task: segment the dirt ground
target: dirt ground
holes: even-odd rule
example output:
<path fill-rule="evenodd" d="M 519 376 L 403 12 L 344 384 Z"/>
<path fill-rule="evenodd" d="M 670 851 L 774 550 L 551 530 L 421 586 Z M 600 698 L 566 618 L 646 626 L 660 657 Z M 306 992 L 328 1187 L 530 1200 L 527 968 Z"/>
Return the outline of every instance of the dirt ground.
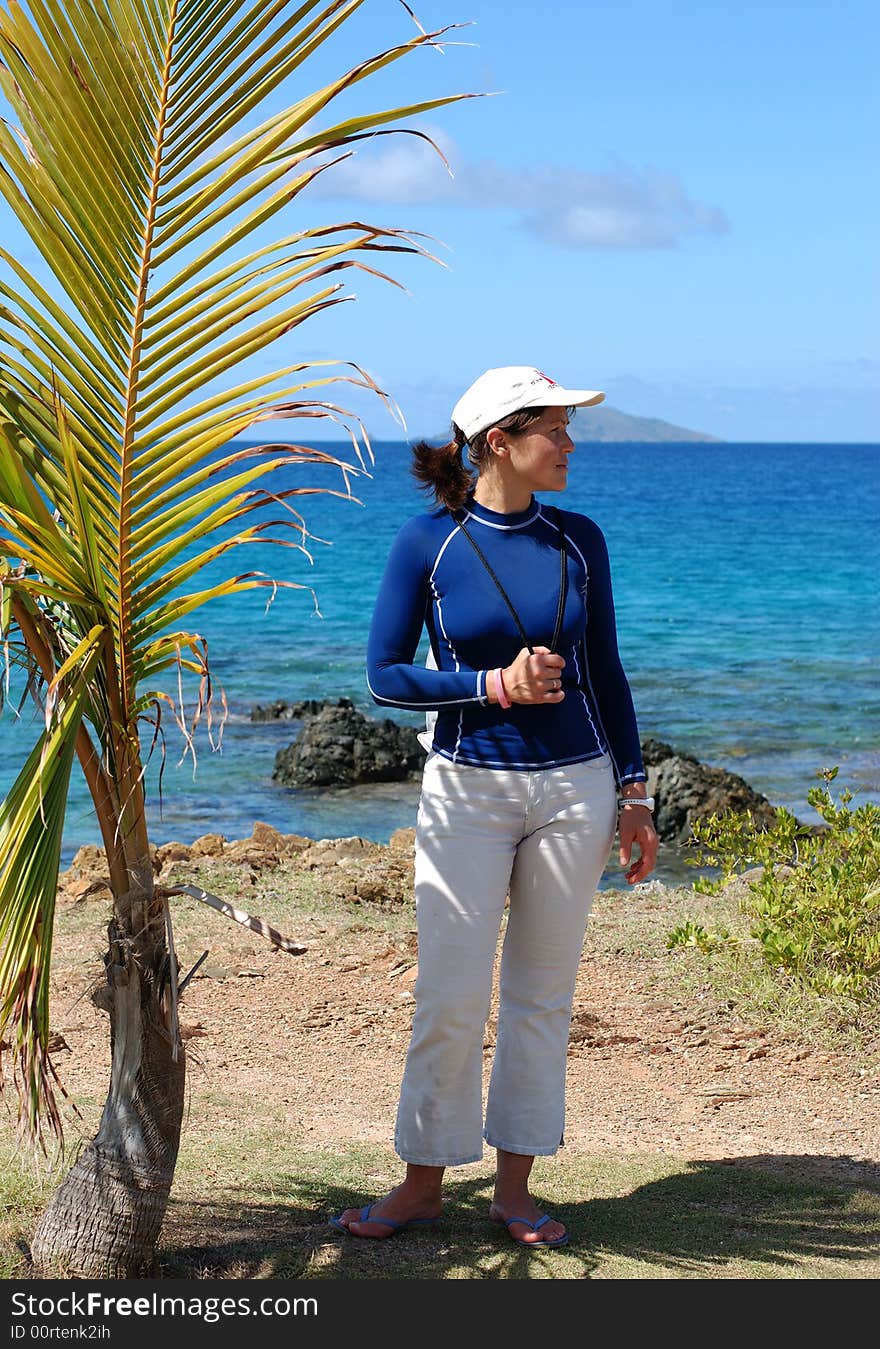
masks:
<path fill-rule="evenodd" d="M 230 894 L 230 876 L 241 907 L 263 914 L 308 948 L 300 955 L 286 954 L 252 932 L 192 902 L 177 923 L 182 970 L 211 948 L 182 999 L 181 1020 L 187 1042 L 191 1118 L 205 1119 L 205 1102 L 230 1123 L 254 1101 L 285 1123 L 295 1146 L 310 1150 L 360 1142 L 390 1146 L 397 1092 L 411 1023 L 417 952 L 413 910 L 405 902 L 408 860 L 405 837 L 394 846 L 296 843 L 269 853 L 236 845 L 197 857 L 201 884 L 217 865 L 216 893 Z M 648 927 L 670 898 L 663 886 L 651 881 L 625 895 L 599 892 L 577 982 L 568 1065 L 565 1148 L 588 1154 L 667 1154 L 696 1159 L 741 1159 L 795 1176 L 877 1184 L 880 1179 L 880 1073 L 865 1058 L 829 1052 L 738 1018 L 735 1008 L 702 992 L 687 996 L 669 992 L 668 954 L 633 949 L 640 916 Z M 83 896 L 85 868 L 69 872 L 57 920 L 65 937 L 57 949 L 52 1000 L 57 1067 L 74 1099 L 91 1101 L 84 1124 L 92 1125 L 105 1093 L 108 1070 L 107 1022 L 86 996 L 90 982 L 99 976 L 103 922 L 100 893 Z M 329 897 L 324 907 L 285 903 L 285 878 L 305 876 Z M 390 918 L 383 926 L 368 920 L 384 893 Z M 487 1079 L 494 1037 L 494 1005 L 484 1044 Z M 614 941 L 625 913 L 627 940 Z"/>

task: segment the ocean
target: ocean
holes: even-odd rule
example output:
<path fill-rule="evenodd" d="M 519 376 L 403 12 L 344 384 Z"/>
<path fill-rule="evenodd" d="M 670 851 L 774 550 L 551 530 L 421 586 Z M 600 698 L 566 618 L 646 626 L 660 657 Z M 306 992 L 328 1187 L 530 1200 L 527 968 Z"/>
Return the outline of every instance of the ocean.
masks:
<path fill-rule="evenodd" d="M 580 444 L 572 456 L 567 490 L 557 503 L 590 515 L 604 530 L 610 552 L 620 646 L 642 732 L 739 774 L 757 790 L 806 819 L 814 818 L 805 798 L 820 769 L 838 766 L 838 782 L 864 799 L 880 800 L 880 588 L 880 445 L 696 443 Z M 372 606 L 391 539 L 405 518 L 429 507 L 410 475 L 407 445 L 379 442 L 369 476 L 352 480 L 359 503 L 322 492 L 293 499 L 311 533 L 312 564 L 300 551 L 251 544 L 211 566 L 213 581 L 251 569 L 307 588 L 292 590 L 256 590 L 211 602 L 188 623 L 207 637 L 214 680 L 224 690 L 229 712 L 216 750 L 203 723 L 196 736 L 196 765 L 167 714 L 160 801 L 160 747 L 155 748 L 147 773 L 151 839 L 188 842 L 209 831 L 234 839 L 249 836 L 255 819 L 317 839 L 357 835 L 380 842 L 415 820 L 418 785 L 402 784 L 328 791 L 284 789 L 271 780 L 276 751 L 294 739 L 295 725 L 251 722 L 251 708 L 276 700 L 348 697 L 368 715 L 386 717 L 367 694 L 363 661 Z M 38 730 L 30 707 L 16 718 L 14 689 L 0 719 L 0 791 L 7 791 Z M 61 862 L 67 866 L 76 848 L 99 838 L 82 776 L 75 764 Z M 305 465 L 278 472 L 274 486 L 345 490 L 338 470 Z M 321 448 L 351 462 L 351 445 L 321 443 Z M 396 720 L 421 728 L 424 720 L 411 712 L 390 712 Z M 184 680 L 184 706 L 194 708 L 195 687 Z M 177 678 L 171 673 L 163 686 L 176 697 Z"/>

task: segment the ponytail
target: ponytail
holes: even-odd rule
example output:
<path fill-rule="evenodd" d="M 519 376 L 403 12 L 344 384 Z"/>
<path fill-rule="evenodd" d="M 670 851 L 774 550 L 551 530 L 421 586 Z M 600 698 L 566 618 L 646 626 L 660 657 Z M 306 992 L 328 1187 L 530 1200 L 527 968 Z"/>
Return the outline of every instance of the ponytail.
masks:
<path fill-rule="evenodd" d="M 411 471 L 423 490 L 432 495 L 438 505 L 444 506 L 454 513 L 463 507 L 476 482 L 476 476 L 464 466 L 463 453 L 466 447 L 468 460 L 480 474 L 492 460 L 492 451 L 487 439 L 488 427 L 472 436 L 469 442 L 461 429 L 453 422 L 454 439 L 438 448 L 423 440 L 412 446 L 413 460 Z M 520 434 L 542 416 L 546 408 L 537 407 L 517 410 L 492 424 L 512 435 Z"/>
<path fill-rule="evenodd" d="M 433 496 L 437 504 L 445 507 L 454 512 L 461 508 L 473 487 L 475 478 L 464 466 L 463 453 L 467 442 L 461 430 L 453 425 L 454 439 L 438 448 L 423 440 L 412 446 L 413 461 L 411 471 L 423 490 Z"/>

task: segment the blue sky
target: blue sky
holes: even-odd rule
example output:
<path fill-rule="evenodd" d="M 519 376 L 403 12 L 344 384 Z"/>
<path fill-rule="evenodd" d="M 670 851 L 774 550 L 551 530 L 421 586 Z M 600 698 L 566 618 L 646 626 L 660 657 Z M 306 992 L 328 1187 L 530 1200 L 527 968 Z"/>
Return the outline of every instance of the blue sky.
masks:
<path fill-rule="evenodd" d="M 879 11 L 874 0 L 741 0 L 735 5 L 714 0 L 618 0 L 614 5 L 565 0 L 539 5 L 532 0 L 416 0 L 414 8 L 425 27 L 466 22 L 444 55 L 425 49 L 358 88 L 349 106 L 390 106 L 458 91 L 493 93 L 444 108 L 409 124 L 432 134 L 448 156 L 454 177 L 413 137 L 379 137 L 317 182 L 276 232 L 353 217 L 434 235 L 446 267 L 406 258 L 392 268 L 408 294 L 364 276 L 356 279 L 357 303 L 335 308 L 284 339 L 250 374 L 305 357 L 351 359 L 363 365 L 400 403 L 410 435 L 444 434 L 455 398 L 488 365 L 533 363 L 565 383 L 606 390 L 609 405 L 741 441 L 880 441 L 880 356 L 877 333 Z M 307 71 L 314 83 L 411 34 L 411 21 L 397 0 L 368 0 Z M 378 438 L 396 438 L 401 432 L 376 403 L 348 399 Z"/>
<path fill-rule="evenodd" d="M 877 338 L 879 10 L 863 1 L 767 0 L 596 3 L 466 0 L 415 5 L 423 24 L 474 20 L 455 37 L 469 45 L 399 63 L 394 89 L 501 91 L 430 115 L 425 122 L 449 154 L 454 180 L 412 143 L 385 138 L 324 179 L 321 204 L 428 231 L 444 241 L 449 272 L 423 263 L 404 269 L 410 296 L 359 284 L 360 304 L 338 312 L 346 343 L 399 399 L 413 434 L 442 431 L 458 392 L 488 365 L 534 363 L 562 381 L 607 390 L 609 404 L 738 440 L 880 440 L 880 353 Z M 367 6 L 372 19 L 349 35 L 393 34 L 399 28 L 392 3 Z"/>

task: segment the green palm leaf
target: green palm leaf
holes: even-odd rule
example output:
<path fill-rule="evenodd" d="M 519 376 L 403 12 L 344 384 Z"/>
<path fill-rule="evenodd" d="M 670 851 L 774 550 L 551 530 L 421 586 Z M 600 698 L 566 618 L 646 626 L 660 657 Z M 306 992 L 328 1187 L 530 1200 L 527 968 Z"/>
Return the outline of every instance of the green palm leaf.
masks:
<path fill-rule="evenodd" d="M 359 221 L 311 224 L 291 234 L 290 205 L 366 136 L 394 134 L 399 120 L 467 95 L 357 113 L 333 111 L 349 90 L 444 36 L 420 30 L 309 92 L 303 82 L 310 60 L 358 10 L 364 0 L 278 0 L 240 5 L 238 0 L 32 0 L 0 9 L 0 87 L 12 114 L 0 123 L 0 195 L 53 276 L 45 285 L 5 248 L 0 253 L 0 551 L 0 611 L 4 640 L 41 676 L 46 688 L 47 728 L 0 811 L 0 1025 L 17 1023 L 15 1050 L 34 1128 L 41 1092 L 48 1098 L 46 994 L 52 905 L 70 768 L 76 751 L 96 800 L 122 932 L 159 929 L 148 853 L 138 723 L 148 708 L 176 702 L 153 682 L 172 666 L 207 678 L 206 644 L 181 622 L 218 594 L 293 582 L 250 570 L 205 580 L 206 566 L 257 539 L 303 549 L 306 526 L 289 501 L 308 486 L 271 493 L 262 485 L 275 470 L 319 462 L 339 467 L 345 494 L 370 448 L 359 422 L 346 413 L 335 391 L 349 384 L 378 390 L 363 370 L 341 361 L 312 361 L 293 341 L 308 319 L 350 297 L 344 281 L 358 268 L 390 281 L 376 262 L 380 254 L 430 255 L 414 234 Z M 300 445 L 237 450 L 229 442 L 263 421 L 316 417 L 335 418 L 352 438 L 353 464 Z M 271 373 L 231 381 L 235 367 L 277 345 L 282 359 Z M 268 102 L 283 80 L 297 76 L 297 101 L 279 110 Z M 266 232 L 276 219 L 286 223 L 273 240 Z"/>
<path fill-rule="evenodd" d="M 61 1123 L 53 1091 L 53 1075 L 48 1049 L 49 1027 L 49 983 L 52 933 L 59 863 L 69 779 L 75 751 L 76 734 L 100 652 L 100 628 L 76 651 L 73 688 L 56 701 L 55 711 L 0 808 L 0 1054 L 7 1033 L 13 1034 L 9 1052 L 21 1083 L 22 1125 L 26 1134 L 42 1136 L 41 1109 L 45 1108 L 48 1124 L 58 1132 Z"/>

